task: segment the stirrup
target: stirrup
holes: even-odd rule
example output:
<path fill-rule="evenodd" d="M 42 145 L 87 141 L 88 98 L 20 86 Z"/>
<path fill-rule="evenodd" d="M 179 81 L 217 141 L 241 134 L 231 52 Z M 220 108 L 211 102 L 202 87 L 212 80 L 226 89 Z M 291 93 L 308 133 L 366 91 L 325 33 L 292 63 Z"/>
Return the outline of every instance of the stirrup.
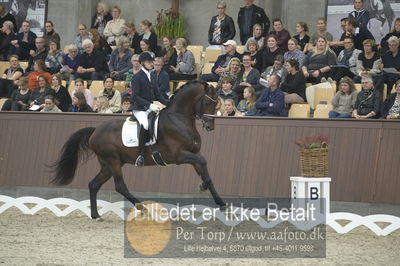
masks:
<path fill-rule="evenodd" d="M 140 155 L 139 155 L 136 160 L 135 165 L 136 166 L 140 167 L 144 166 L 144 156 Z"/>

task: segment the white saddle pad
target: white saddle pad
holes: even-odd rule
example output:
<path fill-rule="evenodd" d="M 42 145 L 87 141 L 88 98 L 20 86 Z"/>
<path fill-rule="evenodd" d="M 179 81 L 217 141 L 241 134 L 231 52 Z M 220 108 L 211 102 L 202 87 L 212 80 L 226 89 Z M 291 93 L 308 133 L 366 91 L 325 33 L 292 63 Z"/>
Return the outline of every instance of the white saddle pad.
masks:
<path fill-rule="evenodd" d="M 138 129 L 137 130 L 138 123 L 129 121 L 129 116 L 124 123 L 122 129 L 122 141 L 124 146 L 129 147 L 138 147 L 139 143 L 138 142 L 138 137 L 137 133 Z M 148 142 L 147 141 L 146 146 L 152 145 L 156 143 L 157 138 L 158 134 L 158 125 L 159 117 L 157 117 L 155 123 L 154 127 L 155 133 L 155 137 Z"/>

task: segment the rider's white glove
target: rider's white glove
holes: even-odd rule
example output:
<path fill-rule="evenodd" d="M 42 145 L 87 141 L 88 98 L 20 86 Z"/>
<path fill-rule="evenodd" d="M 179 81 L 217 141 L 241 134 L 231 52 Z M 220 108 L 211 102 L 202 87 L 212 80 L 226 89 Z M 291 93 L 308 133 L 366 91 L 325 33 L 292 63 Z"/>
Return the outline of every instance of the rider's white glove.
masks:
<path fill-rule="evenodd" d="M 154 104 L 150 104 L 149 109 L 154 112 L 158 112 L 162 109 L 160 107 Z"/>

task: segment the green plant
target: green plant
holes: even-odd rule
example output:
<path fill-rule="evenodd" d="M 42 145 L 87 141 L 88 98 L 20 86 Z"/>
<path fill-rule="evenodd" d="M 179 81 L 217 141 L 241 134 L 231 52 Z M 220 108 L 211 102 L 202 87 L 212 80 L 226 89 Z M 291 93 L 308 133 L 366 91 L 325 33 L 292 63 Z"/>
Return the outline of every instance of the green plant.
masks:
<path fill-rule="evenodd" d="M 158 37 L 161 38 L 167 37 L 176 38 L 183 38 L 185 33 L 183 15 L 180 13 L 174 14 L 176 13 L 171 12 L 171 9 L 167 10 L 162 9 L 159 11 L 157 11 L 158 16 L 157 17 L 157 21 L 155 27 L 155 31 Z"/>
<path fill-rule="evenodd" d="M 325 136 L 312 136 L 310 137 L 303 137 L 296 140 L 295 143 L 297 145 L 301 148 L 306 149 L 311 149 L 328 148 L 329 139 Z"/>

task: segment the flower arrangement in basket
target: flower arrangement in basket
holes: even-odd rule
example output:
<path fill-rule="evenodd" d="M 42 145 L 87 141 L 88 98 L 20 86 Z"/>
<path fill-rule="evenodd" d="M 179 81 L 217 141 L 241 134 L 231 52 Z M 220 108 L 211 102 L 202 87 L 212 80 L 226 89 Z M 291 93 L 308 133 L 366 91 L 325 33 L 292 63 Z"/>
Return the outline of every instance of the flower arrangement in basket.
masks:
<path fill-rule="evenodd" d="M 328 145 L 329 141 L 328 137 L 324 136 L 312 136 L 310 137 L 304 137 L 296 140 L 296 145 L 300 146 L 300 164 L 302 176 L 307 177 L 328 177 Z"/>
<path fill-rule="evenodd" d="M 155 27 L 155 31 L 159 39 L 160 38 L 161 39 L 165 37 L 178 38 L 184 37 L 185 32 L 184 23 L 185 25 L 184 20 L 182 14 L 172 12 L 172 9 L 168 9 L 166 10 L 162 9 L 159 11 L 157 11 L 157 21 Z"/>

